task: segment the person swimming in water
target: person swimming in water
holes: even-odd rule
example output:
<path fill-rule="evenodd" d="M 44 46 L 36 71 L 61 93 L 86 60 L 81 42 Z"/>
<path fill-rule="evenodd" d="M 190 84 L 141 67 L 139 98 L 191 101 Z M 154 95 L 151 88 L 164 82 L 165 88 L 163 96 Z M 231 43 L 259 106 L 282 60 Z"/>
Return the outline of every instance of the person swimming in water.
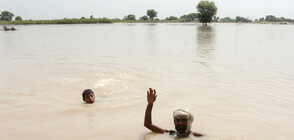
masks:
<path fill-rule="evenodd" d="M 82 94 L 83 100 L 86 104 L 93 104 L 95 101 L 95 96 L 93 90 L 89 89 L 85 89 L 87 90 L 84 90 Z"/>
<path fill-rule="evenodd" d="M 148 92 L 147 90 L 147 100 L 148 104 L 146 109 L 145 114 L 144 126 L 150 130 L 156 133 L 168 133 L 171 135 L 177 134 L 177 137 L 187 137 L 191 134 L 197 137 L 199 137 L 203 136 L 203 134 L 191 131 L 192 124 L 193 120 L 193 115 L 186 110 L 182 109 L 175 110 L 173 113 L 174 123 L 176 131 L 163 129 L 157 126 L 152 123 L 152 117 L 151 113 L 152 113 L 153 104 L 156 100 L 157 95 L 156 94 L 156 90 L 151 88 L 150 87 Z"/>
<path fill-rule="evenodd" d="M 13 31 L 17 30 L 13 27 L 9 28 L 6 26 L 4 24 L 2 30 L 5 31 L 9 31 L 9 30 Z"/>

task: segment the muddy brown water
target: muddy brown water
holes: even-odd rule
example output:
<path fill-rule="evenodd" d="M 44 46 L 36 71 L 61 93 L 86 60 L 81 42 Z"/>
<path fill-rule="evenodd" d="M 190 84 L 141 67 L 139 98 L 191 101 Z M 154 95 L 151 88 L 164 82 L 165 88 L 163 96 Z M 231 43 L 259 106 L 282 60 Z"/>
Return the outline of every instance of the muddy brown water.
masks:
<path fill-rule="evenodd" d="M 175 109 L 182 108 L 189 109 L 194 116 L 193 130 L 204 133 L 207 137 L 197 138 L 190 137 L 186 139 L 221 140 L 283 140 L 294 139 L 292 132 L 294 128 L 294 38 L 294 25 L 227 24 L 210 24 L 207 28 L 197 24 L 166 23 L 162 24 L 118 24 L 64 25 L 37 25 L 15 26 L 18 30 L 14 32 L 0 32 L 0 139 L 57 140 L 78 140 L 83 139 L 98 140 L 134 140 L 175 139 L 171 136 L 151 133 L 143 126 L 144 114 L 146 104 L 146 91 L 150 86 L 158 91 L 158 98 L 154 105 L 153 112 L 153 123 L 167 129 L 174 129 L 172 113 Z M 91 105 L 83 104 L 81 93 L 86 87 L 94 90 L 96 97 L 96 103 Z"/>

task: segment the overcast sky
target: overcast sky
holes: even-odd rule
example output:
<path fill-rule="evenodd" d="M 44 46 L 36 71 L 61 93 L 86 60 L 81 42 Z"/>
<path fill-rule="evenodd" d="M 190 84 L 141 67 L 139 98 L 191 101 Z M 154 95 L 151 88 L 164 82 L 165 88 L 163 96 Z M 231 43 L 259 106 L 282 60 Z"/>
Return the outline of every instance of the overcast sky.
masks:
<path fill-rule="evenodd" d="M 0 11 L 8 10 L 16 16 L 20 16 L 24 19 L 31 19 L 35 20 L 40 19 L 52 19 L 71 18 L 90 17 L 91 14 L 96 18 L 102 17 L 113 18 L 122 18 L 129 14 L 134 14 L 137 19 L 145 14 L 148 9 L 155 9 L 158 13 L 158 18 L 162 19 L 169 16 L 175 16 L 179 17 L 182 15 L 197 12 L 196 7 L 197 3 L 201 0 L 0 0 Z M 217 16 L 221 17 L 228 17 L 234 18 L 237 16 L 242 16 L 250 19 L 254 19 L 267 16 L 265 15 L 274 15 L 277 17 L 285 17 L 294 19 L 294 0 L 214 0 L 218 9 Z"/>

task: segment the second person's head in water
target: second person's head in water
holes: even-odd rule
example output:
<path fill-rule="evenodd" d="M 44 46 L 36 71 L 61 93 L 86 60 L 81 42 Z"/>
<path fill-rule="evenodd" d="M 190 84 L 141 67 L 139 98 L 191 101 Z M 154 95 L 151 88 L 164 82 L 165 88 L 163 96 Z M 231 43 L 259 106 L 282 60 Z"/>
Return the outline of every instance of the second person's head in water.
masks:
<path fill-rule="evenodd" d="M 177 109 L 179 110 L 175 110 L 173 114 L 174 121 L 176 132 L 177 130 L 177 136 L 180 137 L 186 137 L 190 135 L 191 133 L 191 129 L 192 125 L 191 125 L 193 121 L 193 115 L 186 110 L 182 109 Z"/>
<path fill-rule="evenodd" d="M 88 104 L 91 104 L 95 102 L 95 97 L 94 93 L 91 89 L 87 89 L 83 91 L 82 96 L 83 97 L 83 101 Z"/>

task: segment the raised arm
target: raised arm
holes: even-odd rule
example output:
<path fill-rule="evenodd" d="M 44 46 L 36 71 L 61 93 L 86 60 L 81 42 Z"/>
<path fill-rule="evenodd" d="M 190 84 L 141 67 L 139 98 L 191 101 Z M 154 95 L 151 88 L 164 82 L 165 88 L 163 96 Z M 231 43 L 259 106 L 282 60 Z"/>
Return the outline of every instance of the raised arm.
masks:
<path fill-rule="evenodd" d="M 168 131 L 157 126 L 152 124 L 152 110 L 153 104 L 155 101 L 157 96 L 156 94 L 156 90 L 151 88 L 150 87 L 148 92 L 147 90 L 147 100 L 148 104 L 146 109 L 145 114 L 144 126 L 150 130 L 157 133 L 161 133 L 168 132 Z"/>

